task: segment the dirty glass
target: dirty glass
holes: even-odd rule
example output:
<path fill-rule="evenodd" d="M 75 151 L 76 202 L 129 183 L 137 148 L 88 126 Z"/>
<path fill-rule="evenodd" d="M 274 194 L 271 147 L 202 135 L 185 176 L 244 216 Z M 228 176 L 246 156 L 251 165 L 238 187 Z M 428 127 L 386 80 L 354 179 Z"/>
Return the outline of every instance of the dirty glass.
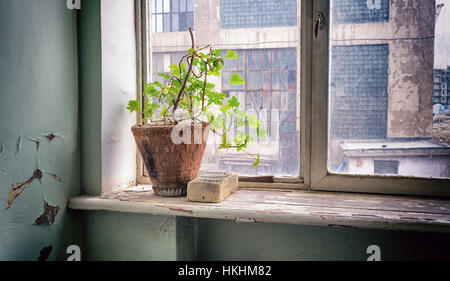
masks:
<path fill-rule="evenodd" d="M 450 28 L 450 0 L 431 1 L 427 0 L 394 1 L 384 0 L 331 0 L 329 104 L 329 170 L 336 173 L 367 175 L 394 175 L 419 177 L 450 178 L 450 88 Z"/>
<path fill-rule="evenodd" d="M 280 1 L 276 0 L 226 0 L 218 1 L 196 0 L 153 0 L 152 19 L 153 27 L 151 46 L 152 54 L 149 66 L 150 79 L 165 82 L 157 73 L 168 72 L 170 64 L 177 63 L 189 47 L 190 43 L 186 32 L 174 32 L 164 34 L 166 21 L 162 17 L 162 27 L 159 27 L 159 14 L 164 15 L 166 3 L 170 1 L 170 31 L 175 31 L 177 25 L 179 31 L 186 30 L 191 26 L 195 31 L 196 45 L 203 46 L 210 44 L 217 49 L 222 49 L 224 56 L 227 50 L 237 51 L 239 59 L 226 61 L 221 77 L 208 76 L 208 82 L 214 83 L 218 92 L 226 93 L 228 98 L 236 97 L 240 103 L 240 107 L 258 117 L 262 128 L 268 131 L 267 138 L 256 139 L 249 146 L 248 152 L 253 155 L 260 154 L 260 166 L 252 167 L 255 159 L 244 153 L 233 150 L 218 149 L 220 138 L 210 133 L 201 169 L 227 171 L 250 176 L 298 176 L 300 163 L 300 102 L 299 98 L 300 82 L 300 37 L 298 17 L 300 13 L 300 5 L 297 0 Z M 246 83 L 237 87 L 230 84 L 229 79 L 232 73 L 239 73 Z M 251 136 L 257 136 L 248 126 L 245 131 Z M 174 14 L 178 18 L 174 22 Z M 231 134 L 237 134 L 236 129 Z"/>

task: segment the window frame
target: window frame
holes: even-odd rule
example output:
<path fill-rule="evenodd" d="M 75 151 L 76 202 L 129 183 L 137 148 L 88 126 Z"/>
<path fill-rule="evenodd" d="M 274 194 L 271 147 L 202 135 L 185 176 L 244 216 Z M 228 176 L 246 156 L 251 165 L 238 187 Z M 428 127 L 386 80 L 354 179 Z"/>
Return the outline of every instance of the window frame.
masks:
<path fill-rule="evenodd" d="M 329 191 L 402 195 L 443 196 L 450 196 L 450 179 L 433 179 L 398 176 L 368 175 L 352 175 L 332 173 L 328 169 L 328 150 L 329 118 L 328 103 L 330 8 L 330 0 L 298 0 L 298 15 L 300 44 L 297 48 L 297 53 L 300 57 L 300 65 L 297 72 L 300 77 L 297 87 L 300 92 L 300 164 L 299 177 L 275 177 L 270 181 L 265 180 L 261 177 L 240 178 L 239 187 L 244 188 L 285 189 L 294 190 Z M 138 99 L 142 101 L 142 87 L 150 80 L 146 65 L 151 63 L 151 46 L 150 42 L 152 33 L 151 18 L 151 0 L 135 0 L 136 14 L 137 65 L 138 75 L 137 87 Z M 142 158 L 137 154 L 137 184 L 150 184 L 149 178 L 144 175 L 144 168 Z M 319 11 L 324 15 L 324 27 L 315 37 L 315 25 Z M 138 116 L 138 122 L 142 121 L 142 116 Z M 194 19 L 196 9 L 194 5 Z"/>

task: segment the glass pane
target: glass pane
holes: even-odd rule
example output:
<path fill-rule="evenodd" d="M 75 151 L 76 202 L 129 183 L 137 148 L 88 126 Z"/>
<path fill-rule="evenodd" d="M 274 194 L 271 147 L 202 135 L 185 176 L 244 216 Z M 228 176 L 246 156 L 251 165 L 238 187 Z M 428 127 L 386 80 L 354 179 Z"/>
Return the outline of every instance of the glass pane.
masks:
<path fill-rule="evenodd" d="M 187 23 L 186 13 L 182 13 L 180 14 L 179 15 L 179 31 L 186 31 L 188 30 Z"/>
<path fill-rule="evenodd" d="M 187 0 L 187 11 L 192 12 L 194 11 L 194 1 L 192 0 Z"/>
<path fill-rule="evenodd" d="M 212 133 L 209 137 L 202 163 L 202 170 L 222 170 L 250 176 L 266 175 L 298 177 L 300 165 L 300 146 L 299 93 L 298 68 L 300 61 L 298 45 L 300 32 L 297 17 L 299 2 L 295 0 L 233 0 L 207 1 L 210 8 L 202 10 L 201 24 L 194 22 L 194 5 L 199 5 L 206 1 L 192 0 L 171 0 L 171 10 L 170 17 L 171 31 L 180 31 L 167 34 L 153 34 L 152 40 L 153 60 L 152 78 L 164 81 L 156 77 L 157 73 L 166 72 L 169 64 L 168 55 L 170 55 L 170 63 L 176 63 L 187 52 L 186 32 L 190 26 L 196 30 L 196 45 L 202 47 L 209 44 L 214 48 L 229 46 L 233 41 L 233 51 L 237 51 L 238 59 L 226 60 L 221 77 L 208 76 L 208 82 L 215 83 L 215 92 L 226 93 L 228 99 L 236 97 L 240 104 L 240 108 L 258 118 L 262 128 L 268 131 L 267 138 L 257 138 L 256 130 L 247 126 L 241 129 L 256 140 L 248 145 L 248 152 L 253 155 L 260 154 L 260 166 L 252 167 L 255 159 L 242 152 L 238 152 L 234 149 L 226 150 L 218 149 L 221 139 Z M 231 85 L 229 79 L 233 73 L 238 73 L 247 82 L 242 85 Z M 168 18 L 156 18 L 157 28 L 167 32 Z M 229 137 L 233 139 L 239 134 L 238 129 L 232 128 Z M 286 34 L 274 43 L 272 38 L 278 38 L 281 33 Z M 267 29 L 255 29 L 250 27 L 272 27 Z M 227 51 L 225 47 L 221 53 L 224 58 Z M 228 22 L 226 26 L 221 22 Z"/>
<path fill-rule="evenodd" d="M 393 175 L 429 178 L 450 178 L 450 103 L 449 99 L 450 71 L 450 33 L 448 28 L 450 12 L 450 0 L 426 1 L 415 0 L 403 1 L 376 0 L 372 1 L 332 0 L 331 5 L 332 24 L 330 32 L 329 137 L 329 170 L 338 173 L 361 175 Z M 285 65 L 281 54 L 280 64 Z M 291 73 L 288 79 L 292 80 Z"/>
<path fill-rule="evenodd" d="M 179 0 L 180 2 L 180 12 L 186 12 L 186 0 Z"/>
<path fill-rule="evenodd" d="M 194 31 L 194 16 L 192 12 L 188 13 L 187 14 L 187 20 L 186 18 L 187 22 L 187 29 L 192 28 Z"/>
<path fill-rule="evenodd" d="M 164 0 L 164 10 L 163 8 L 164 13 L 170 13 L 170 0 Z"/>
<path fill-rule="evenodd" d="M 157 21 L 156 32 L 162 32 L 163 30 L 163 19 L 161 14 L 157 14 L 159 15 L 156 15 Z"/>
<path fill-rule="evenodd" d="M 172 0 L 171 2 L 172 12 L 178 12 L 179 10 L 179 0 Z"/>
<path fill-rule="evenodd" d="M 177 32 L 175 31 L 179 31 L 179 14 L 172 14 L 172 31 Z"/>
<path fill-rule="evenodd" d="M 163 19 L 164 25 L 163 32 L 169 32 L 171 31 L 170 26 L 170 14 L 163 14 Z"/>
<path fill-rule="evenodd" d="M 156 3 L 156 9 L 157 13 L 162 13 L 163 11 L 163 0 L 154 0 Z"/>
<path fill-rule="evenodd" d="M 156 18 L 153 14 L 152 19 L 152 32 L 156 32 Z"/>
<path fill-rule="evenodd" d="M 266 27 L 293 26 L 297 26 L 297 0 L 228 0 L 220 1 L 221 27 L 223 29 L 245 28 Z"/>

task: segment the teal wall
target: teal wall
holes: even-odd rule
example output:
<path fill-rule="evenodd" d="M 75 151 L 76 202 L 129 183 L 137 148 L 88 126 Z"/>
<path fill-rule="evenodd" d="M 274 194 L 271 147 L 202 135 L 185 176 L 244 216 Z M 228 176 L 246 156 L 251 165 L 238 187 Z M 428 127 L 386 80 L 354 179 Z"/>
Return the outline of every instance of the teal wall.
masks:
<path fill-rule="evenodd" d="M 261 223 L 237 223 L 233 221 L 130 214 L 103 212 L 86 212 L 86 247 L 85 258 L 89 260 L 182 260 L 225 261 L 244 260 L 251 261 L 278 260 L 323 261 L 365 261 L 370 256 L 365 252 L 370 245 L 378 245 L 381 250 L 381 258 L 386 261 L 405 260 L 450 260 L 450 234 L 403 232 L 335 227 L 326 227 Z"/>
<path fill-rule="evenodd" d="M 380 247 L 382 260 L 450 260 L 450 234 L 402 232 L 338 227 L 326 227 L 260 223 L 236 223 L 231 221 L 200 219 L 198 225 L 198 259 L 203 260 L 305 260 L 311 261 L 330 260 L 344 261 L 348 260 L 365 261 L 370 256 L 366 254 L 367 246 L 376 245 Z"/>
<path fill-rule="evenodd" d="M 78 32 L 79 40 L 78 44 L 79 48 L 79 68 L 80 102 L 80 127 L 83 129 L 80 131 L 81 157 L 81 185 L 83 194 L 100 195 L 102 186 L 101 175 L 102 162 L 101 160 L 102 150 L 101 146 L 102 98 L 102 88 L 101 84 L 102 80 L 101 63 L 101 29 L 100 6 L 100 0 L 89 0 L 82 3 L 82 8 L 79 12 L 79 28 Z"/>
<path fill-rule="evenodd" d="M 125 260 L 130 261 L 160 260 L 165 261 L 176 260 L 176 219 L 173 217 L 141 215 L 137 214 L 125 214 L 110 212 L 85 212 L 86 246 L 84 252 L 84 257 L 88 260 L 109 260 L 116 261 Z"/>
<path fill-rule="evenodd" d="M 0 0 L 0 147 L 4 148 L 0 156 L 0 206 L 0 260 L 37 260 L 41 248 L 52 245 L 53 249 L 49 259 L 64 259 L 67 246 L 73 244 L 81 245 L 80 225 L 81 218 L 66 208 L 68 197 L 79 193 L 79 181 L 80 177 L 79 164 L 78 119 L 77 41 L 76 12 L 66 9 L 66 1 L 56 0 L 41 0 L 37 1 L 21 0 Z M 13 183 L 25 181 L 32 176 L 38 162 L 41 170 L 56 173 L 62 178 L 62 182 L 58 182 L 48 174 L 44 175 L 42 182 L 34 181 L 14 202 L 10 209 L 5 209 L 9 192 Z M 53 226 L 38 226 L 32 224 L 44 211 L 44 196 L 50 205 L 59 205 L 60 209 Z M 42 135 L 56 132 L 60 136 L 50 142 Z M 38 151 L 36 144 L 26 138 L 42 139 Z M 23 135 L 21 149 L 17 150 L 19 137 Z"/>

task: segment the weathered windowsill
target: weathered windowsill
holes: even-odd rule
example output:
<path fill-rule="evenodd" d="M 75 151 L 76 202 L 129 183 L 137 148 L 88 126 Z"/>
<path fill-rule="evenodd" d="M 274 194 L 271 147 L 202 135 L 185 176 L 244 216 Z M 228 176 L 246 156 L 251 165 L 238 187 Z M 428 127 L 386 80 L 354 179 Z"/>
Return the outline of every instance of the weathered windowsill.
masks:
<path fill-rule="evenodd" d="M 72 198 L 69 202 L 69 208 L 77 210 L 101 210 L 132 213 L 191 217 L 235 220 L 239 222 L 261 222 L 327 226 L 338 226 L 379 229 L 436 232 L 450 232 L 450 201 L 407 197 L 359 194 L 331 193 L 300 191 L 252 190 L 240 189 L 221 203 L 201 203 L 191 202 L 184 198 L 167 198 L 155 196 L 152 190 L 142 186 L 98 197 L 81 196 Z"/>

